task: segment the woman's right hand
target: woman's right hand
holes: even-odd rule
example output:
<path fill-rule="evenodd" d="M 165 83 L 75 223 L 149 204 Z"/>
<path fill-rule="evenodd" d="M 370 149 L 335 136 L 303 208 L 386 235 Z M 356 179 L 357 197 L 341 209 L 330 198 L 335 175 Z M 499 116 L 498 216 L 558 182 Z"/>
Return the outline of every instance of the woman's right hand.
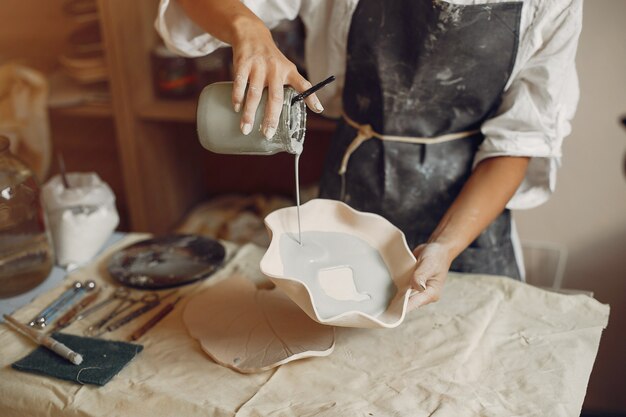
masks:
<path fill-rule="evenodd" d="M 299 93 L 308 89 L 312 86 L 310 82 L 300 75 L 295 65 L 287 59 L 277 47 L 272 38 L 270 31 L 261 22 L 252 22 L 244 17 L 240 22 L 234 22 L 235 33 L 232 41 L 234 72 L 235 76 L 232 97 L 233 108 L 237 113 L 243 109 L 240 127 L 242 132 L 246 135 L 250 133 L 254 125 L 256 112 L 264 88 L 268 87 L 268 99 L 263 120 L 261 124 L 261 131 L 265 137 L 271 138 L 276 131 L 283 104 L 284 95 L 283 90 L 284 85 L 290 85 Z M 316 113 L 322 112 L 323 108 L 316 95 L 312 94 L 305 101 L 309 108 Z"/>

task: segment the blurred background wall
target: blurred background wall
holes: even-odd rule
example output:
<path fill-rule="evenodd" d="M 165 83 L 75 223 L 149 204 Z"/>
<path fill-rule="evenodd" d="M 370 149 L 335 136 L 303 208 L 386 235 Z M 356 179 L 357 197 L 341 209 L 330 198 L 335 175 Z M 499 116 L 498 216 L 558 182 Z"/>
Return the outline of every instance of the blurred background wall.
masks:
<path fill-rule="evenodd" d="M 37 69 L 48 72 L 58 66 L 57 58 L 65 49 L 65 40 L 71 29 L 70 19 L 62 11 L 63 0 L 34 1 L 30 0 L 1 0 L 0 5 L 0 59 L 15 59 Z"/>
<path fill-rule="evenodd" d="M 581 91 L 581 96 L 571 135 L 565 140 L 561 168 L 558 176 L 556 192 L 548 203 L 536 209 L 516 213 L 517 224 L 522 239 L 557 242 L 567 247 L 569 254 L 563 281 L 564 288 L 592 290 L 597 300 L 612 305 L 609 325 L 602 338 L 599 353 L 591 378 L 585 404 L 586 409 L 626 412 L 626 238 L 626 177 L 624 171 L 624 160 L 626 152 L 626 129 L 617 121 L 626 114 L 626 0 L 604 0 L 584 2 L 584 19 L 577 60 Z"/>

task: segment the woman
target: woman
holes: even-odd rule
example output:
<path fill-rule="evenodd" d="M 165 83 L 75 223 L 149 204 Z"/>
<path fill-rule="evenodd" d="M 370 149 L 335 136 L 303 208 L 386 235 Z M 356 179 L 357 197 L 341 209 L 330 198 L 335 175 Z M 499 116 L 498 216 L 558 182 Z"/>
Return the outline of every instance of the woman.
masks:
<path fill-rule="evenodd" d="M 284 83 L 302 91 L 312 86 L 277 49 L 268 30 L 284 19 L 302 18 L 306 29 L 306 58 L 309 75 L 316 82 L 334 73 L 339 81 L 318 92 L 330 116 L 342 117 L 331 145 L 320 184 L 322 197 L 342 199 L 357 209 L 383 215 L 403 230 L 418 260 L 411 286 L 422 291 L 410 298 L 410 309 L 438 300 L 448 271 L 505 275 L 519 280 L 523 275 L 519 246 L 509 210 L 534 207 L 546 201 L 554 188 L 562 140 L 568 133 L 579 95 L 574 61 L 582 14 L 582 0 L 525 0 L 516 2 L 497 0 L 395 0 L 244 0 L 161 0 L 156 26 L 167 46 L 189 57 L 206 54 L 227 43 L 233 46 L 235 75 L 232 107 L 241 114 L 241 130 L 249 134 L 263 87 L 268 87 L 269 103 L 261 128 L 268 138 L 274 134 L 280 112 Z M 306 102 L 313 111 L 322 112 L 323 106 L 314 94 Z"/>

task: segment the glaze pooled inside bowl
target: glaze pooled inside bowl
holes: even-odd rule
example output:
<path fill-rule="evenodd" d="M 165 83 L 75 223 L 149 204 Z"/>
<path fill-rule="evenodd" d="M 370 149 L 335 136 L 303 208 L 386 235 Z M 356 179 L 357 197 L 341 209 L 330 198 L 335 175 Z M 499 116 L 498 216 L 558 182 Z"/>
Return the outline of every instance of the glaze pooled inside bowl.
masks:
<path fill-rule="evenodd" d="M 373 316 L 378 316 L 386 310 L 397 291 L 388 269 L 378 251 L 363 240 L 351 234 L 332 232 L 309 231 L 302 234 L 302 244 L 301 246 L 291 233 L 283 233 L 280 237 L 279 243 L 281 260 L 284 266 L 284 274 L 299 280 L 306 284 L 314 300 L 320 317 L 326 319 L 354 310 Z"/>
<path fill-rule="evenodd" d="M 415 265 L 415 259 L 401 231 L 384 218 L 376 214 L 360 212 L 339 201 L 320 199 L 315 199 L 301 206 L 302 247 L 298 242 L 298 223 L 296 206 L 277 210 L 266 217 L 265 221 L 272 238 L 269 247 L 260 263 L 261 271 L 266 275 L 293 301 L 314 320 L 324 324 L 349 327 L 395 327 L 403 321 L 410 292 L 410 281 Z"/>

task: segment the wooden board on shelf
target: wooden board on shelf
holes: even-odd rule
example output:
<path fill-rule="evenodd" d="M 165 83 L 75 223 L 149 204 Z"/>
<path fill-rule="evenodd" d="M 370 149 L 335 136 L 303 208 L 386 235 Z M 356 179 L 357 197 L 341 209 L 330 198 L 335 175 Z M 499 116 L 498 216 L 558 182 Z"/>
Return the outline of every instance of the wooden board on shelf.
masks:
<path fill-rule="evenodd" d="M 75 106 L 52 108 L 48 111 L 53 115 L 72 117 L 78 117 L 109 118 L 113 116 L 113 109 L 110 103 L 92 103 Z"/>
<path fill-rule="evenodd" d="M 197 99 L 181 100 L 173 100 L 155 99 L 138 106 L 138 113 L 140 117 L 147 120 L 160 121 L 193 122 L 195 123 L 196 117 Z"/>

